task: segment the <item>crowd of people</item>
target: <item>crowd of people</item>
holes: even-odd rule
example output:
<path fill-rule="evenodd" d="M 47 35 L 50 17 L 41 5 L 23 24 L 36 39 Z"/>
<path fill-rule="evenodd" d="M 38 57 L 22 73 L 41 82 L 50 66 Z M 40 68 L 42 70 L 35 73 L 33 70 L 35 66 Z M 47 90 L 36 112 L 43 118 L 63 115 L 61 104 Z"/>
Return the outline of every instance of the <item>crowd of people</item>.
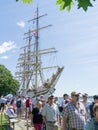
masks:
<path fill-rule="evenodd" d="M 26 97 L 19 95 L 15 97 L 7 97 L 1 96 L 0 99 L 0 112 L 6 112 L 6 114 L 8 114 L 10 118 L 17 118 L 20 120 L 24 117 L 25 119 L 29 119 L 31 122 L 31 127 L 32 125 L 35 129 L 36 130 L 59 130 L 57 129 L 66 130 L 98 130 L 98 95 L 94 95 L 93 98 L 93 100 L 91 102 L 88 98 L 88 94 L 85 93 L 83 94 L 73 91 L 71 94 L 72 95 L 67 94 L 63 94 L 63 99 L 61 103 L 58 102 L 59 98 L 52 95 L 49 95 L 47 99 L 42 95 L 38 98 L 35 100 L 29 97 Z"/>

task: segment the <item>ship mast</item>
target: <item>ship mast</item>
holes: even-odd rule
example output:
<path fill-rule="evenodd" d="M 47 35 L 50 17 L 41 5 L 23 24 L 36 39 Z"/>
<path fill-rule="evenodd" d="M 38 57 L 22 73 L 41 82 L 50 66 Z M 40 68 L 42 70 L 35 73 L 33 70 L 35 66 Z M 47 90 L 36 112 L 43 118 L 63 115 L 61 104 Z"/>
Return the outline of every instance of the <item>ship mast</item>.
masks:
<path fill-rule="evenodd" d="M 39 35 L 38 31 L 39 25 L 39 21 L 38 14 L 39 16 L 38 11 L 38 6 L 37 8 L 37 12 L 36 25 L 36 30 L 37 28 L 36 33 L 36 44 L 35 42 L 36 46 L 36 78 L 35 83 L 37 89 L 38 87 L 38 41 Z"/>
<path fill-rule="evenodd" d="M 53 25 L 49 25 L 39 28 L 39 18 L 40 18 L 47 15 L 48 14 L 46 14 L 39 16 L 39 10 L 37 6 L 36 16 L 37 17 L 28 21 L 29 22 L 30 22 L 34 20 L 36 20 L 36 29 L 30 31 L 33 32 L 34 32 L 36 36 L 35 38 L 35 42 L 36 46 L 35 45 L 36 49 L 36 55 L 35 68 L 36 66 L 35 75 L 35 89 L 38 88 L 38 72 L 39 68 L 38 70 L 39 64 L 39 30 L 46 28 L 50 26 L 51 26 Z M 24 34 L 26 34 L 30 33 L 28 32 L 26 33 Z"/>

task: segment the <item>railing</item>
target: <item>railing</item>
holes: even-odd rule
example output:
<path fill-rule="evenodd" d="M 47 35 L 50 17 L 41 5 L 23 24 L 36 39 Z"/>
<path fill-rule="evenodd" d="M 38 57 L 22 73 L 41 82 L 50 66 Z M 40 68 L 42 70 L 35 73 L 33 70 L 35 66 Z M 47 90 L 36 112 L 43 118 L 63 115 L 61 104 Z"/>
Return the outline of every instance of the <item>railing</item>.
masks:
<path fill-rule="evenodd" d="M 8 120 L 7 116 L 5 112 L 0 112 L 0 130 L 8 130 L 9 127 L 9 130 L 17 130 L 17 128 L 20 128 L 18 130 L 32 130 L 30 129 L 34 130 L 34 127 L 30 127 L 30 124 L 27 118 L 23 123 L 22 121 L 22 127 L 19 123 L 18 125 L 19 122 L 16 122 L 15 120 L 15 122 L 17 125 L 16 129 L 14 125 L 13 128 L 11 124 L 14 122 L 12 121 L 9 122 L 9 118 Z M 13 119 L 12 118 L 12 120 L 13 120 Z M 25 123 L 25 124 L 24 125 L 24 123 Z M 10 125 L 11 125 L 11 126 L 10 127 Z"/>

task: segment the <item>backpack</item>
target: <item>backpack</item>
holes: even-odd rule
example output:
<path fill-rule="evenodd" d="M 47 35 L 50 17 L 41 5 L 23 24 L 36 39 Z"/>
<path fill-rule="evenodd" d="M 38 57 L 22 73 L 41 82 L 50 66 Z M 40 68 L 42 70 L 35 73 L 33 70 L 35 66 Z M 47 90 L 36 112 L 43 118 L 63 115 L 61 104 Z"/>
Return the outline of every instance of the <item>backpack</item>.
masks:
<path fill-rule="evenodd" d="M 18 100 L 16 104 L 17 108 L 20 108 L 21 106 L 21 100 Z"/>
<path fill-rule="evenodd" d="M 63 109 L 63 108 L 64 107 L 60 106 L 58 108 L 60 113 L 61 112 L 62 114 Z"/>

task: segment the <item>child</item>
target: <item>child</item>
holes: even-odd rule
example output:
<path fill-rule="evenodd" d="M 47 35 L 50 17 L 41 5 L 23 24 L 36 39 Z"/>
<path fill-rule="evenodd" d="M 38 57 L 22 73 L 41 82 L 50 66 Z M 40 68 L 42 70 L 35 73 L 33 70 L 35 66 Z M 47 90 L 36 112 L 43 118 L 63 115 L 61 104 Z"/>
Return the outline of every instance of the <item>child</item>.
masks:
<path fill-rule="evenodd" d="M 94 114 L 94 118 L 91 119 L 87 121 L 86 126 L 85 124 L 85 129 L 83 130 L 98 130 L 98 103 L 95 103 L 93 108 Z"/>

